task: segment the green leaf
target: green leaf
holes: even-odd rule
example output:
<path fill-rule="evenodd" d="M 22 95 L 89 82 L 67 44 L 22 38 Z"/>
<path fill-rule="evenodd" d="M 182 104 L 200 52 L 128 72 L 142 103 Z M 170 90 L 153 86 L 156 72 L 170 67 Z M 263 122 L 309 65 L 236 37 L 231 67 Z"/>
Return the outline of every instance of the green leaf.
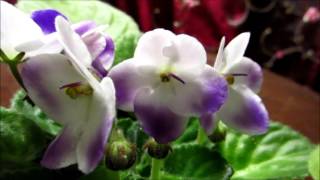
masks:
<path fill-rule="evenodd" d="M 19 1 L 17 5 L 18 8 L 28 13 L 36 10 L 48 8 L 52 8 L 57 10 L 66 15 L 70 21 L 74 23 L 79 22 L 85 20 L 94 20 L 97 24 L 102 25 L 108 25 L 106 31 L 113 39 L 115 43 L 116 52 L 115 57 L 115 64 L 120 62 L 133 56 L 133 54 L 137 41 L 141 34 L 139 30 L 137 25 L 131 17 L 113 7 L 108 4 L 98 1 L 77 1 L 71 0 L 39 1 L 30 1 L 26 0 L 24 1 Z"/>
<path fill-rule="evenodd" d="M 178 145 L 173 148 L 173 151 L 165 160 L 162 173 L 162 179 L 174 180 L 175 179 L 195 179 L 199 180 L 204 179 L 213 179 L 217 180 L 224 179 L 228 179 L 232 174 L 232 170 L 231 168 L 218 152 L 209 149 L 209 148 L 205 147 L 195 144 L 185 144 L 181 145 Z"/>
<path fill-rule="evenodd" d="M 315 180 L 320 180 L 320 167 L 319 163 L 320 159 L 320 145 L 318 145 L 312 152 L 310 155 L 308 165 L 309 171 L 312 176 Z"/>
<path fill-rule="evenodd" d="M 26 95 L 26 94 L 23 90 L 19 90 L 14 96 L 11 100 L 11 105 L 10 109 L 18 114 L 20 114 L 24 116 L 33 121 L 39 126 L 42 130 L 50 135 L 55 136 L 60 132 L 61 126 L 57 123 L 47 117 L 38 107 L 30 105 L 25 99 Z"/>
<path fill-rule="evenodd" d="M 250 136 L 238 133 L 230 130 L 224 143 L 219 144 L 218 148 L 222 154 L 234 168 L 235 172 L 232 178 L 235 179 L 283 179 L 300 178 L 308 175 L 307 164 L 308 156 L 312 147 L 309 141 L 304 137 L 295 131 L 282 124 L 274 122 L 271 122 L 269 130 L 266 134 L 257 136 Z"/>
<path fill-rule="evenodd" d="M 39 155 L 43 151 L 47 144 L 47 139 L 44 133 L 33 121 L 29 119 L 25 116 L 14 111 L 10 110 L 0 107 L 0 117 L 1 115 L 0 124 L 0 140 L 1 164 L 6 163 L 5 167 L 10 168 L 13 166 L 18 166 L 28 163 L 33 160 L 40 156 Z"/>

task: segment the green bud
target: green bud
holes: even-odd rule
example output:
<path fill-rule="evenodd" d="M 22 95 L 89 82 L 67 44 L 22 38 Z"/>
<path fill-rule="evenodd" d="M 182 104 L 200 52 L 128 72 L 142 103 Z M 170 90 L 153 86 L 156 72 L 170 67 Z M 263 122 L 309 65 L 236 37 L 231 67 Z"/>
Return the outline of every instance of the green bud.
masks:
<path fill-rule="evenodd" d="M 125 170 L 129 168 L 133 165 L 136 160 L 137 157 L 136 146 L 133 144 L 124 139 L 124 138 L 121 134 L 120 138 L 119 135 L 115 135 L 110 139 L 110 143 L 108 143 L 105 154 L 106 156 L 106 165 L 109 169 L 114 170 Z M 119 134 L 120 132 L 121 131 L 117 131 L 113 134 Z"/>
<path fill-rule="evenodd" d="M 154 158 L 159 159 L 163 159 L 168 155 L 169 151 L 171 151 L 172 150 L 169 144 L 161 144 L 157 143 L 153 138 L 151 140 L 150 138 L 144 146 L 147 150 L 149 155 Z"/>
<path fill-rule="evenodd" d="M 218 123 L 216 128 L 212 134 L 208 136 L 211 141 L 212 142 L 214 143 L 218 143 L 224 141 L 226 137 L 227 131 L 227 127 L 222 123 L 220 122 Z"/>

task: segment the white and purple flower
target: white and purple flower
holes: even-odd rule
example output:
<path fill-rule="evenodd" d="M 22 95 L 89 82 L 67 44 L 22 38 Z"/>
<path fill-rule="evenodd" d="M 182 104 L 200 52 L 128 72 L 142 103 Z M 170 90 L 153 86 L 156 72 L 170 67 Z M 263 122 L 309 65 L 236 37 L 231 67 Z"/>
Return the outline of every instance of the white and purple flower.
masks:
<path fill-rule="evenodd" d="M 81 23 L 71 27 L 66 18 L 57 11 L 48 9 L 34 12 L 31 19 L 15 8 L 7 3 L 1 1 L 1 13 L 5 11 L 4 17 L 2 13 L 1 15 L 1 48 L 6 53 L 10 53 L 17 54 L 17 47 L 27 50 L 29 44 L 29 55 L 22 64 L 21 76 L 29 97 L 51 118 L 63 125 L 62 131 L 48 147 L 42 160 L 41 164 L 50 169 L 55 169 L 65 167 L 77 163 L 80 170 L 85 173 L 93 171 L 104 155 L 104 149 L 116 115 L 115 104 L 115 90 L 112 81 L 109 77 L 104 77 L 113 60 L 113 43 L 111 39 L 105 36 L 96 28 L 95 24 L 88 22 Z M 26 39 L 15 39 L 15 34 Z M 34 37 L 23 37 L 26 36 L 31 36 L 35 33 L 34 39 L 29 40 Z M 23 31 L 24 29 L 31 30 L 26 32 Z M 3 41 L 2 37 L 6 37 Z"/>
<path fill-rule="evenodd" d="M 226 39 L 222 38 L 219 49 L 214 66 L 213 67 L 215 71 L 225 76 L 229 84 L 229 95 L 227 100 L 216 115 L 210 114 L 203 114 L 202 120 L 208 122 L 215 121 L 215 119 L 220 119 L 228 126 L 244 133 L 251 134 L 261 134 L 266 132 L 268 128 L 268 123 L 269 119 L 267 111 L 259 96 L 257 94 L 260 90 L 262 82 L 262 70 L 260 66 L 252 60 L 243 56 L 248 44 L 250 36 L 250 33 L 242 33 L 236 37 L 224 48 L 225 40 Z"/>
<path fill-rule="evenodd" d="M 190 116 L 194 115 L 198 116 L 205 113 L 213 113 L 219 110 L 219 109 L 225 101 L 227 96 L 227 83 L 224 78 L 215 72 L 212 67 L 206 65 L 206 53 L 201 43 L 194 38 L 184 34 L 176 35 L 169 31 L 161 29 L 155 29 L 155 30 L 147 32 L 141 37 L 136 48 L 133 58 L 122 62 L 111 69 L 109 75 L 114 82 L 116 90 L 117 107 L 122 110 L 134 112 L 140 121 L 145 131 L 152 136 L 160 143 L 166 143 L 172 141 L 181 135 L 187 123 Z M 205 129 L 212 129 L 211 125 L 202 124 Z"/>

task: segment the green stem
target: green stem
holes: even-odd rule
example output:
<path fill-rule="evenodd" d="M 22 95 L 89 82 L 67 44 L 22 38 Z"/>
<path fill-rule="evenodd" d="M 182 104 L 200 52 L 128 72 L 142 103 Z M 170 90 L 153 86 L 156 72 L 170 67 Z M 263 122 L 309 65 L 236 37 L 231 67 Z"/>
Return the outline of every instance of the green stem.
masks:
<path fill-rule="evenodd" d="M 160 159 L 152 158 L 151 174 L 150 179 L 153 180 L 158 180 L 162 179 L 160 177 L 160 170 L 162 166 L 162 160 Z"/>
<path fill-rule="evenodd" d="M 198 144 L 203 144 L 205 141 L 207 137 L 207 136 L 202 127 L 200 126 L 199 126 L 197 135 L 197 139 L 196 140 Z"/>

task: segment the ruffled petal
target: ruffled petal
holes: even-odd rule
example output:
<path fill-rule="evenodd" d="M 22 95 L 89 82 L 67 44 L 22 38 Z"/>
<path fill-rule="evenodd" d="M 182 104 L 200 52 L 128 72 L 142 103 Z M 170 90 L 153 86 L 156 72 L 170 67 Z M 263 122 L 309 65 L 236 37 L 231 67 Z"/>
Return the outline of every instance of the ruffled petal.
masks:
<path fill-rule="evenodd" d="M 108 72 L 107 70 L 110 69 L 113 63 L 114 59 L 114 45 L 113 41 L 110 37 L 106 36 L 104 37 L 105 43 L 105 47 L 102 52 L 98 55 L 92 63 L 92 66 L 99 72 L 102 77 L 104 77 L 106 76 Z"/>
<path fill-rule="evenodd" d="M 71 122 L 77 123 L 85 121 L 86 115 L 86 110 L 90 99 L 87 95 L 80 98 L 73 99 L 66 94 L 65 89 L 61 89 L 63 86 L 77 82 L 86 83 L 86 81 L 74 68 L 68 61 L 67 57 L 59 54 L 44 54 L 29 58 L 27 61 L 22 64 L 21 76 L 24 84 L 31 99 L 52 119 L 65 125 Z"/>
<path fill-rule="evenodd" d="M 245 74 L 245 76 L 241 75 L 242 76 L 234 76 L 235 79 L 234 84 L 237 85 L 241 85 L 241 84 L 245 85 L 250 88 L 250 89 L 256 93 L 258 93 L 260 91 L 263 79 L 263 73 L 261 67 L 255 62 L 249 58 L 245 57 L 243 57 L 241 61 L 233 65 L 230 69 L 225 72 L 228 74 Z"/>
<path fill-rule="evenodd" d="M 188 121 L 187 120 L 188 118 L 177 114 L 170 110 L 167 104 L 165 92 L 160 89 L 153 90 L 145 88 L 147 89 L 141 89 L 136 96 L 134 103 L 134 111 L 139 121 L 140 121 L 145 132 L 154 138 L 157 142 L 162 143 L 167 143 L 174 140 L 180 136 L 185 128 Z"/>
<path fill-rule="evenodd" d="M 242 58 L 248 45 L 250 37 L 250 33 L 248 32 L 244 32 L 246 33 L 242 33 L 237 36 L 229 42 L 224 51 L 224 57 L 226 61 L 226 67 L 224 68 L 227 68 L 240 61 L 241 61 Z"/>
<path fill-rule="evenodd" d="M 79 140 L 77 147 L 77 160 L 79 168 L 81 171 L 87 174 L 94 170 L 103 157 L 106 143 L 108 139 L 112 126 L 113 121 L 115 118 L 116 111 L 115 108 L 115 92 L 113 84 L 110 78 L 104 78 L 101 83 L 102 88 L 101 91 L 96 91 L 94 92 L 90 106 L 88 119 L 86 124 L 83 129 L 83 132 Z"/>
<path fill-rule="evenodd" d="M 78 72 L 89 82 L 93 89 L 98 89 L 99 85 L 99 84 L 96 78 L 92 75 L 88 69 L 88 67 L 91 67 L 91 56 L 85 44 L 82 40 L 80 36 L 73 31 L 70 25 L 65 19 L 60 16 L 58 16 L 55 21 L 56 27 L 57 32 L 59 41 L 70 58 L 70 61 Z"/>
<path fill-rule="evenodd" d="M 216 126 L 216 121 L 215 117 L 213 113 L 205 113 L 200 116 L 200 124 L 207 134 L 210 135 L 212 133 Z"/>
<path fill-rule="evenodd" d="M 175 35 L 170 31 L 162 29 L 154 29 L 156 30 L 149 31 L 143 34 L 140 38 L 136 47 L 134 55 L 135 58 L 139 59 L 139 63 L 146 64 L 151 64 L 160 66 L 163 65 L 167 64 L 169 59 L 164 56 L 163 53 L 163 49 L 167 46 L 171 45 L 171 41 L 173 41 L 175 37 Z"/>
<path fill-rule="evenodd" d="M 175 112 L 180 114 L 189 115 L 201 115 L 205 113 L 213 113 L 219 110 L 219 109 L 227 99 L 228 91 L 228 87 L 227 83 L 224 78 L 215 72 L 212 67 L 206 65 L 203 71 L 198 75 L 193 74 L 186 72 L 183 74 L 176 74 L 186 83 L 182 83 L 178 81 L 172 80 L 173 86 L 173 94 L 172 101 L 170 104 L 170 108 Z"/>
<path fill-rule="evenodd" d="M 138 59 L 129 59 L 113 67 L 110 71 L 108 75 L 113 81 L 115 86 L 116 91 L 116 95 L 117 107 L 122 110 L 129 111 L 133 111 L 133 102 L 137 92 L 140 89 L 147 86 L 152 86 L 156 80 L 152 78 L 156 77 L 155 70 L 153 66 L 143 66 L 139 67 L 137 64 Z"/>
<path fill-rule="evenodd" d="M 252 91 L 248 88 L 244 86 L 236 86 L 232 88 L 229 88 L 229 96 L 227 101 L 222 107 L 217 114 L 217 115 L 225 124 L 234 129 L 244 133 L 251 134 L 261 134 L 266 132 L 268 128 L 268 123 L 269 119 L 267 110 L 259 97 Z"/>
<path fill-rule="evenodd" d="M 39 26 L 26 14 L 16 8 L 10 4 L 4 1 L 0 1 L 0 8 L 1 14 L 0 18 L 1 28 L 1 48 L 8 57 L 12 58 L 19 53 L 14 48 L 20 44 L 37 40 L 41 38 L 43 34 Z"/>
<path fill-rule="evenodd" d="M 96 23 L 93 21 L 83 21 L 72 25 L 72 30 L 73 28 L 75 32 L 81 36 L 85 33 L 97 27 Z"/>
<path fill-rule="evenodd" d="M 48 34 L 52 33 L 56 31 L 55 24 L 55 19 L 57 16 L 61 16 L 66 19 L 67 19 L 65 16 L 56 10 L 52 9 L 42 9 L 44 10 L 39 10 L 32 12 L 31 17 L 32 18 L 34 22 L 36 22 L 41 29 L 44 34 Z"/>
<path fill-rule="evenodd" d="M 41 165 L 47 168 L 52 169 L 56 169 L 63 168 L 76 163 L 76 156 L 75 151 L 79 134 L 77 131 L 75 131 L 74 127 L 66 127 L 62 130 L 61 134 L 56 137 L 51 143 L 48 147 L 41 161 Z"/>

